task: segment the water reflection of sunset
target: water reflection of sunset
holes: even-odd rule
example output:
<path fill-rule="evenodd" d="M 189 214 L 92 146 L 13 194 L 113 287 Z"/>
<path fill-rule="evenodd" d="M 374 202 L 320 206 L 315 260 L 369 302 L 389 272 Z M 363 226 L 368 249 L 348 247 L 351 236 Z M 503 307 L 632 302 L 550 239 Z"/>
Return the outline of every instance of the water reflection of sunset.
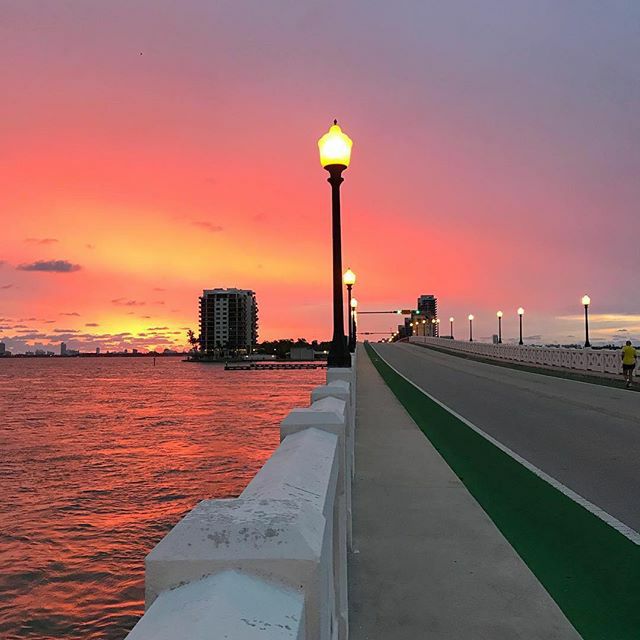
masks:
<path fill-rule="evenodd" d="M 177 358 L 162 358 L 155 367 L 148 359 L 16 360 L 4 362 L 0 377 L 0 415 L 4 415 L 0 439 L 3 500 L 11 508 L 0 513 L 0 564 L 11 569 L 0 575 L 0 589 L 6 597 L 0 603 L 0 629 L 28 635 L 47 629 L 47 637 L 120 640 L 142 612 L 144 557 L 165 532 L 202 498 L 237 496 L 279 443 L 278 422 L 293 406 L 307 403 L 311 388 L 322 379 L 322 371 L 225 373 L 221 367 L 183 363 Z"/>

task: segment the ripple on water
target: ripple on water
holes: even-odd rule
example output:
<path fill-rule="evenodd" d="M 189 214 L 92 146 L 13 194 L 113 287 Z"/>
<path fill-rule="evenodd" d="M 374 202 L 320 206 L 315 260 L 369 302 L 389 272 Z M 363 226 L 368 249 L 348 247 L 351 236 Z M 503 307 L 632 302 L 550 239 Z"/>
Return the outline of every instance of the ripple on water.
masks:
<path fill-rule="evenodd" d="M 0 516 L 0 639 L 9 640 L 64 638 L 68 640 L 121 640 L 143 612 L 145 555 L 187 511 L 204 498 L 238 496 L 279 442 L 278 423 L 293 406 L 307 406 L 311 389 L 322 381 L 323 371 L 227 372 L 223 368 L 192 365 L 173 358 L 159 359 L 153 368 L 147 359 L 90 359 L 0 360 L 0 484 L 3 498 Z"/>

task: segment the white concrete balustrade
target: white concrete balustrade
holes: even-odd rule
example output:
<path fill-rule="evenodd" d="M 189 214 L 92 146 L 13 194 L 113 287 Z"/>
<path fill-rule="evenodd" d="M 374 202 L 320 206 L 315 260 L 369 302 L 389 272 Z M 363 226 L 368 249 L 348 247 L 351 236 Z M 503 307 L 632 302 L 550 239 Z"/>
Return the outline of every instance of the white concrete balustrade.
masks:
<path fill-rule="evenodd" d="M 411 336 L 408 342 L 438 346 L 449 350 L 473 354 L 493 359 L 535 364 L 551 368 L 562 368 L 615 374 L 622 373 L 622 366 L 620 352 L 611 350 L 573 349 L 535 346 L 500 344 L 494 344 L 419 336 Z"/>
<path fill-rule="evenodd" d="M 351 529 L 351 488 L 355 424 L 355 356 L 353 369 L 327 369 L 327 384 L 312 390 L 310 407 L 294 409 L 281 423 L 281 444 L 238 498 L 202 500 L 161 540 L 146 558 L 145 583 L 146 611 L 126 640 L 157 640 L 262 639 L 348 640 L 347 553 Z"/>
<path fill-rule="evenodd" d="M 312 403 L 311 407 L 303 409 L 295 409 L 281 422 L 281 437 L 285 443 L 296 433 L 304 432 L 311 428 L 317 428 L 335 435 L 338 439 L 338 485 L 335 501 L 333 542 L 334 540 L 334 557 L 333 562 L 336 603 L 339 620 L 339 638 L 348 637 L 347 560 L 347 547 L 350 542 L 351 520 L 351 479 L 347 440 L 348 406 L 344 399 L 326 396 Z"/>

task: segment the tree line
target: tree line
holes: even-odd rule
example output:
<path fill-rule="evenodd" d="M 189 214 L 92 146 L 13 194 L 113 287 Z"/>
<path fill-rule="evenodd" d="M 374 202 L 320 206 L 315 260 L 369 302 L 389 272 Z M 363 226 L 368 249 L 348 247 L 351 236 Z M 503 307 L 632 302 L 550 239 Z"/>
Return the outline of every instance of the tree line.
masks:
<path fill-rule="evenodd" d="M 278 359 L 285 359 L 292 348 L 301 347 L 310 348 L 317 352 L 322 351 L 328 351 L 330 347 L 330 341 L 322 341 L 314 340 L 310 342 L 304 338 L 288 338 L 276 340 L 259 342 L 254 346 L 253 353 L 268 355 L 273 355 Z M 187 340 L 193 351 L 202 351 L 201 341 L 198 335 L 197 337 L 192 329 L 187 330 Z M 216 351 L 213 355 L 221 355 L 228 351 L 228 345 L 220 343 L 216 346 Z"/>

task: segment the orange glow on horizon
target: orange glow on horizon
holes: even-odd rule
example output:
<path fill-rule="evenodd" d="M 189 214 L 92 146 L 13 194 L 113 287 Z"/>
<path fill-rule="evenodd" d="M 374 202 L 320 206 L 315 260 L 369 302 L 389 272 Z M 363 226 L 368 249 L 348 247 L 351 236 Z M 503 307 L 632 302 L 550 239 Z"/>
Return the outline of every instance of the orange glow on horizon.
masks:
<path fill-rule="evenodd" d="M 252 17 L 193 3 L 159 13 L 129 12 L 125 27 L 118 13 L 88 3 L 72 13 L 45 14 L 27 6 L 12 12 L 3 43 L 5 101 L 0 104 L 2 155 L 0 218 L 4 222 L 0 250 L 0 342 L 53 346 L 64 328 L 90 336 L 127 334 L 121 344 L 152 345 L 149 327 L 162 327 L 157 343 L 185 347 L 184 327 L 197 328 L 197 299 L 204 288 L 233 287 L 255 289 L 260 310 L 260 338 L 328 339 L 332 336 L 330 187 L 318 165 L 318 137 L 336 113 L 350 134 L 339 134 L 340 151 L 320 161 L 351 164 L 341 187 L 343 265 L 357 266 L 358 280 L 353 290 L 363 310 L 414 308 L 419 294 L 436 294 L 440 316 L 464 318 L 474 308 L 478 339 L 491 338 L 498 309 L 526 307 L 532 340 L 580 341 L 582 322 L 559 320 L 573 315 L 585 290 L 594 295 L 600 312 L 621 315 L 635 311 L 624 288 L 611 285 L 631 281 L 636 270 L 637 198 L 629 133 L 637 116 L 608 97 L 597 109 L 578 88 L 608 85 L 579 52 L 566 56 L 566 34 L 526 51 L 558 50 L 563 64 L 577 64 L 570 74 L 527 73 L 536 55 L 496 64 L 493 39 L 480 51 L 469 41 L 455 37 L 457 55 L 442 55 L 439 31 L 431 49 L 408 21 L 394 30 L 362 29 L 361 19 L 347 10 L 339 26 L 329 14 L 313 18 L 333 28 L 308 30 L 315 23 L 303 12 L 289 23 L 263 20 L 262 8 Z M 400 317 L 360 314 L 360 331 L 396 331 Z M 599 328 L 594 319 L 592 335 L 608 341 L 637 330 L 632 322 Z M 371 24 L 387 25 L 392 16 L 383 5 L 370 12 Z M 432 58 L 443 66 L 437 77 L 419 60 Z M 503 318 L 505 336 L 514 335 L 512 311 Z M 484 89 L 469 100 L 469 87 L 476 87 L 481 69 Z M 357 142 L 357 162 L 350 163 L 350 138 Z M 616 235 L 616 242 L 602 241 L 608 231 Z M 619 51 L 621 69 L 626 63 L 626 49 Z M 45 272 L 47 265 L 68 271 Z M 561 78 L 581 78 L 575 85 Z"/>

